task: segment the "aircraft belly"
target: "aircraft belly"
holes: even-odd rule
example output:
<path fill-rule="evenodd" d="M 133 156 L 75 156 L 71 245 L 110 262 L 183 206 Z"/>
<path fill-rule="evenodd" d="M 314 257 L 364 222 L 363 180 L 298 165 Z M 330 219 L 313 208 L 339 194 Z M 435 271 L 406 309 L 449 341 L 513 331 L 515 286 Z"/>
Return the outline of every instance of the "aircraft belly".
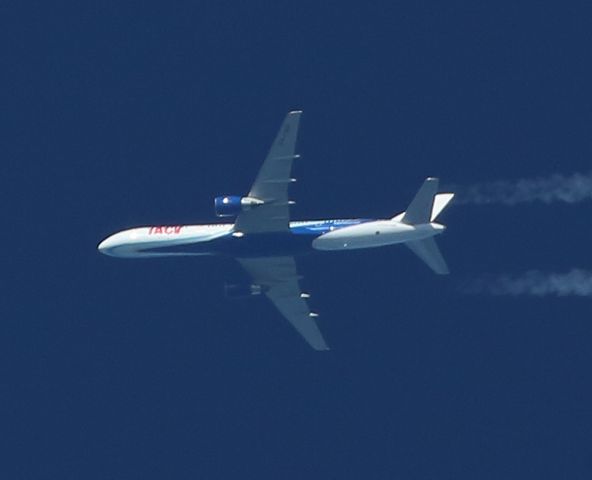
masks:
<path fill-rule="evenodd" d="M 254 234 L 237 237 L 230 234 L 208 241 L 157 247 L 144 252 L 155 254 L 198 255 L 213 254 L 246 257 L 252 257 L 303 254 L 312 251 L 312 237 L 308 235 L 296 235 L 287 233 L 285 234 Z"/>

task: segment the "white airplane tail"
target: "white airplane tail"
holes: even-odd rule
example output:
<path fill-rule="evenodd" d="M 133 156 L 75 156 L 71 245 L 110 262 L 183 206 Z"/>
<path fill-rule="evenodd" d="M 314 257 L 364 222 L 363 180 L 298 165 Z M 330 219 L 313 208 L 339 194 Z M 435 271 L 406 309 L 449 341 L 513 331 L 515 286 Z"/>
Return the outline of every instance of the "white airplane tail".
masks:
<path fill-rule="evenodd" d="M 437 193 L 439 182 L 438 178 L 427 178 L 416 194 L 406 211 L 395 219 L 410 225 L 416 225 L 432 223 L 450 202 L 455 195 L 452 193 Z M 405 244 L 437 274 L 448 274 L 449 270 L 433 236 L 425 239 L 406 242 Z"/>
<path fill-rule="evenodd" d="M 412 225 L 424 224 L 433 222 L 437 217 L 454 197 L 454 193 L 437 193 L 440 179 L 431 177 L 425 180 L 407 209 L 400 218 L 396 217 L 399 221 Z"/>

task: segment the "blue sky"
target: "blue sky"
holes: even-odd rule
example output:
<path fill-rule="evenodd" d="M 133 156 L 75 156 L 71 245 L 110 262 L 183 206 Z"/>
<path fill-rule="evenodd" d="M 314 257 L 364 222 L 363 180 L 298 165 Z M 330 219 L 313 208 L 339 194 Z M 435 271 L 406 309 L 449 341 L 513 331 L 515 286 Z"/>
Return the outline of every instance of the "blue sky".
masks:
<path fill-rule="evenodd" d="M 589 8 L 585 2 L 563 6 L 526 2 L 501 4 L 464 2 L 360 3 L 339 2 L 99 2 L 20 2 L 2 7 L 2 205 L 5 233 L 1 335 L 2 478 L 64 478 L 399 478 L 408 479 L 589 478 L 592 473 L 591 352 L 590 298 L 464 296 L 457 287 L 475 276 L 590 268 L 590 204 L 456 205 L 443 214 L 449 228 L 440 243 L 453 273 L 449 278 L 435 277 L 404 248 L 304 257 L 299 265 L 332 352 L 320 355 L 311 351 L 266 302 L 228 303 L 222 285 L 244 274 L 229 258 L 124 262 L 98 255 L 96 244 L 118 229 L 145 224 L 214 222 L 213 196 L 246 192 L 287 110 L 303 109 L 293 218 L 387 217 L 403 210 L 425 176 L 439 176 L 446 186 L 590 171 L 592 110 Z"/>

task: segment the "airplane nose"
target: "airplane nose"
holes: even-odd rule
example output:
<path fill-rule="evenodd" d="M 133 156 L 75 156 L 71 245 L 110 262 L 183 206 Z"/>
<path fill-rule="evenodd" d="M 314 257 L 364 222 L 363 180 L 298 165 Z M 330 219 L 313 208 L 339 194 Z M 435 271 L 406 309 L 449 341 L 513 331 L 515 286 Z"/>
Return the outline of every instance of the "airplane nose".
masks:
<path fill-rule="evenodd" d="M 111 238 L 112 237 L 108 237 L 98 244 L 97 249 L 100 253 L 108 255 L 109 253 L 109 249 L 113 246 L 113 242 Z"/>
<path fill-rule="evenodd" d="M 101 241 L 97 247 L 97 249 L 99 252 L 104 254 L 105 253 L 106 245 L 106 240 Z"/>

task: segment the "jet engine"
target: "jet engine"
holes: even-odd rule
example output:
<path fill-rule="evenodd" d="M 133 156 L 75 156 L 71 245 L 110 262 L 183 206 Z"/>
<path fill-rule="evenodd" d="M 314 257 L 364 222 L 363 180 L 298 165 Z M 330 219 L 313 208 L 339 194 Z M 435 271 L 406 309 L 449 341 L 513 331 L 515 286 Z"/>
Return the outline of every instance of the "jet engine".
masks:
<path fill-rule="evenodd" d="M 261 205 L 264 203 L 263 201 L 252 197 L 242 197 L 234 195 L 230 195 L 226 196 L 219 196 L 214 198 L 214 204 L 216 216 L 221 217 L 236 216 L 242 211 L 248 210 L 256 206 Z"/>
<path fill-rule="evenodd" d="M 225 294 L 227 298 L 232 299 L 239 299 L 248 298 L 254 296 L 260 295 L 264 293 L 265 289 L 262 285 L 252 284 L 242 284 L 238 285 L 234 284 L 225 284 Z"/>

